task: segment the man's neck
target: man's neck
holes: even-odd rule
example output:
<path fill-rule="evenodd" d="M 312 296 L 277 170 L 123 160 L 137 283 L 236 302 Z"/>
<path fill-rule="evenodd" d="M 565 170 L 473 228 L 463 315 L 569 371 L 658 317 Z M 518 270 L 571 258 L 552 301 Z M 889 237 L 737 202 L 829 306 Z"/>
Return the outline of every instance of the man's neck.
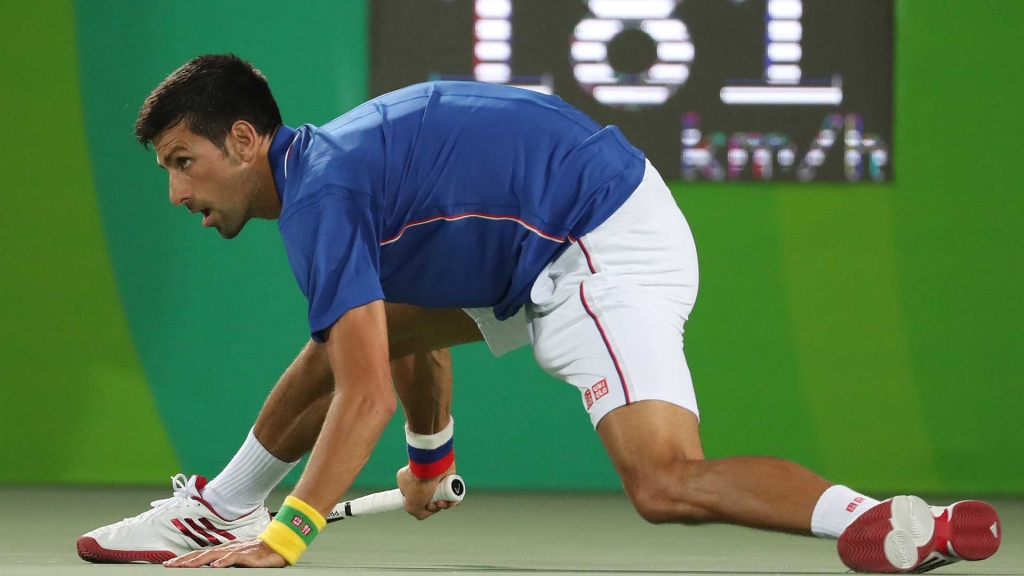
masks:
<path fill-rule="evenodd" d="M 254 217 L 266 219 L 277 219 L 280 215 L 282 207 L 280 190 L 278 191 L 270 164 L 268 155 L 273 136 L 264 140 L 259 154 L 260 160 L 256 167 L 256 172 L 255 176 L 258 180 L 258 190 Z"/>

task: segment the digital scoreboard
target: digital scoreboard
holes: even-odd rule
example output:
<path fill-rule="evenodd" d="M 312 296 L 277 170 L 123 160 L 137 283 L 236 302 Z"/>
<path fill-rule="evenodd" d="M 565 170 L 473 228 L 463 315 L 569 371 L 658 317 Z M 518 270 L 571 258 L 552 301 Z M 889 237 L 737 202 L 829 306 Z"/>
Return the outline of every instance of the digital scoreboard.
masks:
<path fill-rule="evenodd" d="M 894 15 L 893 0 L 371 0 L 371 91 L 376 95 L 430 79 L 473 80 L 506 84 L 557 95 L 603 124 L 616 124 L 668 178 L 708 181 L 805 181 L 882 182 L 893 178 L 892 95 Z"/>

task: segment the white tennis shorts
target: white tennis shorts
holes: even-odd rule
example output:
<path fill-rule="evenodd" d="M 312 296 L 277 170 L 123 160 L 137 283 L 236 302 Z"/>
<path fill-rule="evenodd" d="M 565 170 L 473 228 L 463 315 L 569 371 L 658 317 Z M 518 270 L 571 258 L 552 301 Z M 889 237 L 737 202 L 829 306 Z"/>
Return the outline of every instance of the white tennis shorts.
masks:
<path fill-rule="evenodd" d="M 699 416 L 692 380 L 683 351 L 683 329 L 695 302 L 699 280 L 696 250 L 689 226 L 658 171 L 648 162 L 642 183 L 610 218 L 575 243 L 541 272 L 532 289 L 531 300 L 517 315 L 498 323 L 490 309 L 465 310 L 476 322 L 496 357 L 531 342 L 537 363 L 550 374 L 578 388 L 594 427 L 613 409 L 642 400 L 660 400 L 680 406 Z"/>

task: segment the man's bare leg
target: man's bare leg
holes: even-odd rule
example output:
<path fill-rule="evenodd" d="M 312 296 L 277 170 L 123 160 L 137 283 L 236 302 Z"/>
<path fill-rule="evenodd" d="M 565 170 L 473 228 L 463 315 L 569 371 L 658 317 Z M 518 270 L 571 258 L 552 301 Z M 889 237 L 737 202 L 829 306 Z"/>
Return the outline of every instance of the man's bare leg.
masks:
<path fill-rule="evenodd" d="M 260 412 L 254 427 L 238 452 L 221 473 L 207 485 L 203 495 L 225 517 L 240 517 L 260 505 L 269 493 L 314 444 L 324 421 L 333 392 L 333 378 L 325 348 L 311 341 L 303 349 L 272 390 Z M 451 376 L 450 359 L 446 351 L 430 354 L 435 350 L 482 339 L 475 323 L 460 309 L 425 309 L 409 306 L 388 304 L 386 308 L 392 369 L 396 387 L 405 404 L 414 390 L 435 390 L 434 381 L 447 382 L 448 399 L 444 405 L 450 405 Z M 447 362 L 438 363 L 442 353 Z"/>
<path fill-rule="evenodd" d="M 279 380 L 265 402 L 254 426 L 237 452 L 227 465 L 203 490 L 203 496 L 221 516 L 228 519 L 239 518 L 261 506 L 266 497 L 312 446 L 318 434 L 330 402 L 333 385 L 333 379 L 326 353 L 321 345 L 310 342 L 302 350 Z"/>
<path fill-rule="evenodd" d="M 643 401 L 615 409 L 600 421 L 597 431 L 619 474 L 628 495 L 643 518 L 654 523 L 727 523 L 802 534 L 811 534 L 812 516 L 821 497 L 833 484 L 796 463 L 776 458 L 760 457 L 736 457 L 711 460 L 704 460 L 696 415 L 685 409 L 662 401 Z M 869 507 L 872 502 L 864 502 L 858 513 Z M 856 518 L 855 513 L 849 513 L 849 522 Z"/>
<path fill-rule="evenodd" d="M 990 504 L 975 500 L 962 501 L 948 507 L 935 507 L 914 496 L 899 496 L 881 503 L 841 485 L 833 484 L 796 463 L 776 458 L 760 457 L 734 457 L 704 461 L 696 416 L 688 410 L 666 402 L 647 399 L 611 410 L 598 424 L 597 430 L 621 478 L 626 491 L 641 516 L 652 523 L 725 523 L 800 534 L 839 539 L 837 550 L 844 565 L 858 572 L 896 572 L 923 571 L 964 560 L 983 560 L 993 555 L 1001 544 L 1001 534 L 998 514 Z"/>
<path fill-rule="evenodd" d="M 393 384 L 402 404 L 407 423 L 412 431 L 421 434 L 433 434 L 443 429 L 448 425 L 451 415 L 452 381 L 451 355 L 448 348 L 411 355 L 391 362 Z"/>
<path fill-rule="evenodd" d="M 254 433 L 264 447 L 278 459 L 288 462 L 295 462 L 308 452 L 320 431 L 334 388 L 333 376 L 325 349 L 322 345 L 310 341 L 299 354 L 271 392 L 264 404 L 254 426 Z"/>
<path fill-rule="evenodd" d="M 439 399 L 444 406 L 451 406 L 451 360 L 447 348 L 454 345 L 483 340 L 475 322 L 459 309 L 427 309 L 388 303 L 386 309 L 390 344 L 391 368 L 396 390 L 404 404 L 424 404 L 416 395 L 444 393 L 447 397 Z M 324 346 L 309 342 L 279 381 L 266 400 L 254 427 L 255 435 L 267 450 L 280 460 L 295 462 L 311 449 L 320 431 L 333 391 L 333 377 Z M 406 414 L 415 430 L 429 426 L 430 422 L 422 422 L 423 417 L 443 420 L 442 427 L 447 425 L 449 412 L 442 414 Z"/>

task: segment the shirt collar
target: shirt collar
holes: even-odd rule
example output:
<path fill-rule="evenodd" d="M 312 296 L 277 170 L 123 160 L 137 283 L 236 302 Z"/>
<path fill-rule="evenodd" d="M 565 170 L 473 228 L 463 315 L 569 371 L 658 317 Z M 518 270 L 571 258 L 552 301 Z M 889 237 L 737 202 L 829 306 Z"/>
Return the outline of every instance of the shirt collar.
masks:
<path fill-rule="evenodd" d="M 279 199 L 283 199 L 284 189 L 288 171 L 288 163 L 292 144 L 296 137 L 297 131 L 287 126 L 283 125 L 276 131 L 268 152 L 268 158 L 271 167 L 276 189 Z"/>

